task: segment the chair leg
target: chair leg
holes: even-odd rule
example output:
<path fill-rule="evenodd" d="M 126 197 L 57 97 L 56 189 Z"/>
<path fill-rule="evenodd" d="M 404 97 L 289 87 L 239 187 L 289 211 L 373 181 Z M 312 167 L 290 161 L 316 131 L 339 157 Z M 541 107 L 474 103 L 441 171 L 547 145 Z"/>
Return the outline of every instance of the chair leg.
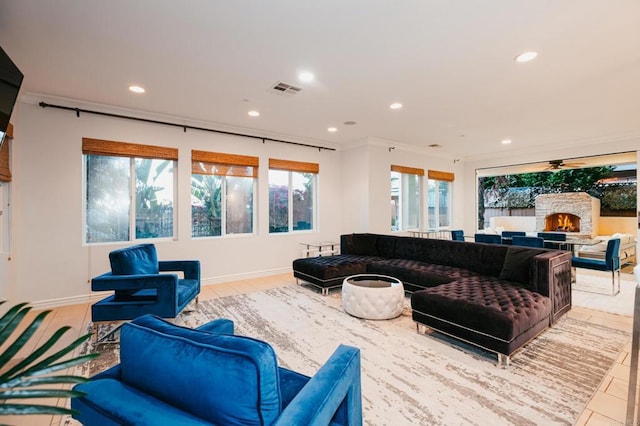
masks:
<path fill-rule="evenodd" d="M 612 295 L 614 295 L 614 296 L 620 293 L 621 285 L 620 279 L 621 280 L 620 270 L 619 269 L 617 270 L 618 276 L 618 288 L 616 292 L 615 283 L 615 277 L 616 271 L 612 271 Z"/>

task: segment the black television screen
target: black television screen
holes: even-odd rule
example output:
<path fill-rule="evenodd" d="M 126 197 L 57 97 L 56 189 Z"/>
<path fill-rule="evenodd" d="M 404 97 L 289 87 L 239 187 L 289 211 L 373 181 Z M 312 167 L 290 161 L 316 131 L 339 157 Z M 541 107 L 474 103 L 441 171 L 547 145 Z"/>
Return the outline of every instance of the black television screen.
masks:
<path fill-rule="evenodd" d="M 21 86 L 23 79 L 23 74 L 0 46 L 0 148 L 4 140 L 5 133 Z"/>

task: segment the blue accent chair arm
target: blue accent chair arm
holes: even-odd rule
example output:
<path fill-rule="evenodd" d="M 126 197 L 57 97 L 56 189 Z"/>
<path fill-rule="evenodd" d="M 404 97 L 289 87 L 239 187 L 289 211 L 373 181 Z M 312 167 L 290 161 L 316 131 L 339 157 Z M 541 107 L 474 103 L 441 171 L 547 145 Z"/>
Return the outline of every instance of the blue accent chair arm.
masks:
<path fill-rule="evenodd" d="M 176 261 L 159 261 L 158 264 L 160 272 L 173 272 L 180 271 L 184 273 L 184 278 L 187 279 L 200 281 L 200 262 L 197 260 L 180 260 Z"/>
<path fill-rule="evenodd" d="M 152 289 L 163 287 L 167 287 L 170 291 L 175 292 L 178 282 L 178 276 L 174 274 L 142 275 L 114 275 L 110 272 L 108 272 L 92 279 L 91 285 L 92 291 L 121 290 L 129 290 Z"/>
<path fill-rule="evenodd" d="M 340 345 L 324 365 L 317 372 L 293 399 L 289 405 L 284 409 L 274 424 L 283 426 L 298 425 L 307 425 L 312 426 L 329 425 L 340 407 L 346 406 L 346 417 L 344 425 L 362 426 L 361 376 L 360 352 L 358 348 L 344 345 Z"/>
<path fill-rule="evenodd" d="M 196 328 L 197 330 L 206 332 L 210 333 L 223 334 L 234 334 L 234 323 L 231 319 L 219 318 L 211 321 Z"/>
<path fill-rule="evenodd" d="M 94 380 L 105 379 L 110 379 L 121 380 L 121 368 L 120 364 L 118 364 L 104 371 L 97 374 L 90 379 Z"/>

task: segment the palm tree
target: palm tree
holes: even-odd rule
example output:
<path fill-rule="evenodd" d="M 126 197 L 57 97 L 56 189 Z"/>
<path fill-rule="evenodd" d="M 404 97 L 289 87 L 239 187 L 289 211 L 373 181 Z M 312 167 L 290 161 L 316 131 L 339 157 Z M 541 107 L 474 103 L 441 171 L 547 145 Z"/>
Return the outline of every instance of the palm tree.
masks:
<path fill-rule="evenodd" d="M 36 316 L 34 320 L 18 335 L 11 341 L 7 340 L 17 329 L 31 308 L 25 303 L 21 303 L 8 310 L 0 320 L 0 345 L 6 349 L 0 354 L 0 409 L 0 415 L 55 414 L 55 415 L 72 414 L 70 409 L 53 405 L 44 405 L 12 402 L 8 401 L 36 398 L 70 398 L 82 396 L 82 392 L 64 389 L 52 385 L 79 383 L 87 381 L 85 377 L 66 375 L 51 375 L 51 373 L 69 368 L 83 363 L 98 356 L 97 353 L 84 355 L 62 361 L 60 359 L 71 352 L 90 337 L 90 333 L 82 336 L 67 346 L 52 354 L 46 354 L 71 327 L 66 326 L 59 329 L 45 342 L 23 359 L 17 362 L 13 359 L 17 354 L 33 336 L 45 318 L 52 311 L 44 311 Z M 0 305 L 6 302 L 0 300 Z"/>

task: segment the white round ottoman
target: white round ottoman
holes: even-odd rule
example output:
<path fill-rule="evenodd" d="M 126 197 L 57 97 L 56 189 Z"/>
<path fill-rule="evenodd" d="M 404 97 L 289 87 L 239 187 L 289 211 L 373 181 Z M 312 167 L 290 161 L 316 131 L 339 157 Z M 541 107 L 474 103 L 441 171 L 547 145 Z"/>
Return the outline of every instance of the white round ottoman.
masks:
<path fill-rule="evenodd" d="M 369 274 L 361 274 L 348 277 L 344 279 L 342 287 L 342 301 L 344 310 L 351 315 L 359 318 L 379 320 L 395 318 L 401 314 L 404 306 L 404 288 L 402 282 L 395 278 L 383 275 Z"/>

